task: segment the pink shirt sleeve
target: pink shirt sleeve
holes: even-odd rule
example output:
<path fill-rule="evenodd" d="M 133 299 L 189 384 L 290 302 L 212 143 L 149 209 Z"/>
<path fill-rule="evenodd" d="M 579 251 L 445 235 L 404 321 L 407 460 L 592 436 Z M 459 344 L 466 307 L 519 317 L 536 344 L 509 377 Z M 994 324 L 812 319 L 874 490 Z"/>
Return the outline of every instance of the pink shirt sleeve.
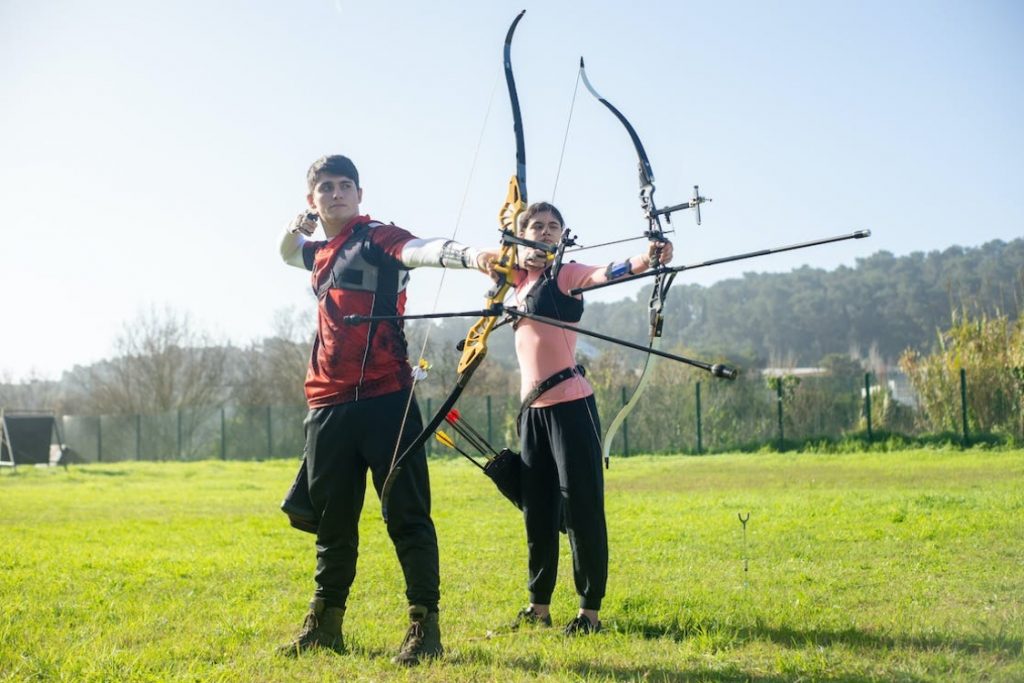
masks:
<path fill-rule="evenodd" d="M 576 288 L 597 284 L 601 284 L 608 281 L 607 272 L 607 266 L 593 266 L 575 263 L 563 264 L 558 279 L 560 291 L 567 292 Z M 645 271 L 649 268 L 642 256 L 634 256 L 629 259 L 632 274 L 637 274 Z"/>

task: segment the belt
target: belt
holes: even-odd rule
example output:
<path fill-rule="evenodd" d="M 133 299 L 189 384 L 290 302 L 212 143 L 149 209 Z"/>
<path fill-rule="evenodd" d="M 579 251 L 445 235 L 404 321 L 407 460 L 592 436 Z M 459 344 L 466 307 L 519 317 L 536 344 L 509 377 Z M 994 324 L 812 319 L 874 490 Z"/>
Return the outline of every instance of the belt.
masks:
<path fill-rule="evenodd" d="M 581 365 L 577 365 L 573 367 L 566 368 L 555 373 L 537 384 L 525 398 L 521 404 L 516 420 L 517 435 L 520 431 L 520 426 L 523 415 L 528 407 L 542 395 L 555 386 L 574 376 L 585 376 L 585 368 Z"/>

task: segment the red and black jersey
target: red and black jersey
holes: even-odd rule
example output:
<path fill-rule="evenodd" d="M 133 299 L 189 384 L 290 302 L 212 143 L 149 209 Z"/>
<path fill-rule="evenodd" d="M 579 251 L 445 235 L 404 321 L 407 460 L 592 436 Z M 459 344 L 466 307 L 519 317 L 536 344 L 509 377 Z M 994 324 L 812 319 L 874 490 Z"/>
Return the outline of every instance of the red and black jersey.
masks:
<path fill-rule="evenodd" d="M 387 394 L 410 387 L 412 379 L 403 327 L 400 321 L 379 321 L 352 325 L 342 322 L 345 315 L 401 315 L 405 310 L 408 270 L 400 261 L 401 248 L 414 236 L 401 228 L 376 222 L 366 216 L 357 216 L 334 238 L 327 241 L 309 241 L 302 248 L 303 263 L 312 273 L 312 288 L 318 299 L 317 330 L 305 383 L 306 399 L 311 408 L 324 407 Z"/>

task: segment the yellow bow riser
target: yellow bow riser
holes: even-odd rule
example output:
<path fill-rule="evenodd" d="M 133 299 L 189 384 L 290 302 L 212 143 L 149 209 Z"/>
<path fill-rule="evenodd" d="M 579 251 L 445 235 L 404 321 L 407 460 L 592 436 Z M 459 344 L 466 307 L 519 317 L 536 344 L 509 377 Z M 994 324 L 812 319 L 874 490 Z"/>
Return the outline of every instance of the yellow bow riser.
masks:
<path fill-rule="evenodd" d="M 471 327 L 465 339 L 459 364 L 457 370 L 460 375 L 470 367 L 474 367 L 482 361 L 487 352 L 487 338 L 497 322 L 497 315 L 480 317 Z M 512 285 L 517 262 L 517 245 L 507 244 L 502 247 L 500 257 L 493 269 L 499 274 L 500 279 L 489 293 L 485 301 L 487 309 L 502 303 Z"/>
<path fill-rule="evenodd" d="M 514 175 L 510 179 L 506 199 L 499 211 L 498 216 L 499 221 L 502 231 L 510 232 L 514 234 L 518 234 L 518 221 L 519 217 L 525 209 L 526 205 L 522 195 L 518 176 Z"/>
<path fill-rule="evenodd" d="M 482 361 L 487 352 L 487 338 L 497 322 L 497 315 L 480 317 L 472 326 L 465 339 L 459 364 L 457 370 L 460 375 L 469 368 L 474 367 Z M 493 269 L 500 277 L 485 299 L 485 306 L 489 309 L 503 301 L 514 281 L 514 274 L 518 265 L 518 246 L 503 241 L 499 258 Z M 498 217 L 502 233 L 516 235 L 518 220 L 526 207 L 521 191 L 518 175 L 513 175 L 510 179 L 506 199 L 499 211 Z"/>

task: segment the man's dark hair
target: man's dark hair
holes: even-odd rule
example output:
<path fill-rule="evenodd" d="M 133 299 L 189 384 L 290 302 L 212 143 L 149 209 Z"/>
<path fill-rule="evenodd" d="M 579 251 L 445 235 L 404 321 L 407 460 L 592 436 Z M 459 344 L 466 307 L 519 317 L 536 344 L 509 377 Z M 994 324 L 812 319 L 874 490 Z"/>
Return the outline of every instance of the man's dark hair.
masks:
<path fill-rule="evenodd" d="M 327 155 L 316 160 L 310 167 L 307 173 L 307 182 L 308 188 L 311 193 L 319 180 L 325 175 L 345 176 L 353 180 L 359 189 L 359 174 L 354 164 L 348 157 L 341 155 Z"/>

